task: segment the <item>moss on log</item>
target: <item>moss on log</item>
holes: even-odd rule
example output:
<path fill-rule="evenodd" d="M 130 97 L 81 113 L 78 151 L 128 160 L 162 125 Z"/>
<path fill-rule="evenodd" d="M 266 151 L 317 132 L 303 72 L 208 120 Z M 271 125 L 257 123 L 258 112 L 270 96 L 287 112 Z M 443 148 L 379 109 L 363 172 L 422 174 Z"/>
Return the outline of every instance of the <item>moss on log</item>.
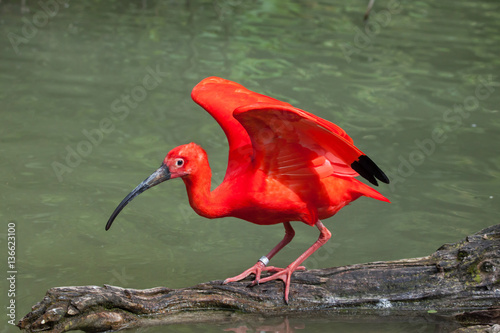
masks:
<path fill-rule="evenodd" d="M 58 287 L 50 289 L 42 300 L 17 325 L 27 332 L 43 330 L 58 332 L 77 330 L 97 332 L 164 324 L 183 323 L 216 322 L 241 319 L 248 316 L 321 315 L 378 317 L 427 315 L 429 311 L 438 311 L 440 317 L 464 325 L 490 325 L 500 324 L 500 224 L 482 230 L 454 244 L 445 244 L 430 256 L 418 258 L 360 264 L 332 268 L 295 272 L 292 280 L 289 305 L 283 302 L 283 282 L 273 281 L 248 288 L 249 280 L 222 285 L 222 281 L 213 281 L 182 289 L 172 289 L 161 287 L 143 290 L 129 289 L 106 285 L 102 287 L 94 286 Z"/>

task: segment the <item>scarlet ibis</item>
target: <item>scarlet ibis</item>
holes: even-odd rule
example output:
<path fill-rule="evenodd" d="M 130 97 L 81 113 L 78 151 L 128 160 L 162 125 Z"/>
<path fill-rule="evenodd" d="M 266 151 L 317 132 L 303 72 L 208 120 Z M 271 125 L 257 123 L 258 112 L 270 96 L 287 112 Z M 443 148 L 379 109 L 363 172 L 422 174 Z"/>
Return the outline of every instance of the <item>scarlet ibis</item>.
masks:
<path fill-rule="evenodd" d="M 300 264 L 326 242 L 332 235 L 321 221 L 334 215 L 343 207 L 361 196 L 366 196 L 379 200 L 389 202 L 382 194 L 354 178 L 359 175 L 378 186 L 377 180 L 389 184 L 389 179 L 377 165 L 354 145 L 352 139 L 339 126 L 289 104 L 249 90 L 237 83 L 217 77 L 210 77 L 201 81 L 192 91 L 192 99 L 213 116 L 225 132 L 229 145 L 228 165 L 223 182 L 211 192 L 211 172 L 206 153 L 198 144 L 190 143 L 174 148 L 168 153 L 160 167 L 125 197 L 112 214 L 107 223 L 106 230 L 110 228 L 117 215 L 134 197 L 148 189 L 169 179 L 180 178 L 184 181 L 190 204 L 196 213 L 206 218 L 235 217 L 260 225 L 284 224 L 285 236 L 268 254 L 260 258 L 257 263 L 237 276 L 226 279 L 224 283 L 239 281 L 250 275 L 255 275 L 252 285 L 278 279 L 285 283 L 284 300 L 288 303 L 291 276 L 295 270 L 304 269 Z M 318 240 L 286 268 L 267 267 L 269 260 L 293 239 L 295 233 L 289 221 L 300 221 L 318 228 L 320 233 Z M 272 274 L 261 279 L 261 273 L 266 271 Z"/>

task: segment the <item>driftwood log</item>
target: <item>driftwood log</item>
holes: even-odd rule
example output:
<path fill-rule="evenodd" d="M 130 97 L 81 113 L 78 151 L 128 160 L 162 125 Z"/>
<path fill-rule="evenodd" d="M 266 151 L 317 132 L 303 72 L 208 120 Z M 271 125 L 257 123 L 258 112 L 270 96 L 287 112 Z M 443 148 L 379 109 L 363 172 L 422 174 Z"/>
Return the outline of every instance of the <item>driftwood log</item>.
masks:
<path fill-rule="evenodd" d="M 249 280 L 222 285 L 221 281 L 213 281 L 182 289 L 172 289 L 161 287 L 145 290 L 127 289 L 106 285 L 102 287 L 95 286 L 59 287 L 50 289 L 42 301 L 34 306 L 31 311 L 17 325 L 27 332 L 40 331 L 63 332 L 71 330 L 78 330 L 95 332 L 164 324 L 183 323 L 217 322 L 247 320 L 253 316 L 269 317 L 274 316 L 334 316 L 356 320 L 370 318 L 408 317 L 429 316 L 452 321 L 465 326 L 482 324 L 479 329 L 492 332 L 500 331 L 500 224 L 482 230 L 454 244 L 445 244 L 430 256 L 419 258 L 351 265 L 342 267 L 295 272 L 292 280 L 289 305 L 283 302 L 283 282 L 273 281 L 248 288 Z"/>

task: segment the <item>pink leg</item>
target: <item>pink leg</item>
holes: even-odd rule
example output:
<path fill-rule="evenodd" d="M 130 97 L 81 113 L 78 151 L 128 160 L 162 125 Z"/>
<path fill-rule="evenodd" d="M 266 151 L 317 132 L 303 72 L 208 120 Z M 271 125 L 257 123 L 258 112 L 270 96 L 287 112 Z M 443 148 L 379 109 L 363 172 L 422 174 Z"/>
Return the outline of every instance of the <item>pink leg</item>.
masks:
<path fill-rule="evenodd" d="M 331 238 L 331 234 L 329 230 L 318 220 L 315 226 L 320 230 L 320 235 L 317 241 L 299 257 L 284 269 L 283 269 L 272 275 L 259 281 L 262 283 L 273 280 L 278 279 L 282 280 L 285 284 L 285 302 L 288 303 L 288 298 L 291 278 L 292 274 L 295 270 L 300 269 L 299 265 L 319 248 L 327 242 Z"/>
<path fill-rule="evenodd" d="M 254 274 L 255 278 L 252 285 L 258 284 L 260 279 L 261 272 L 265 271 L 276 272 L 281 271 L 281 268 L 277 268 L 272 266 L 268 267 L 262 262 L 258 261 L 255 265 L 236 276 L 231 278 L 227 278 L 222 284 L 226 284 L 230 282 L 234 282 L 239 281 L 243 279 L 252 274 Z M 285 235 L 282 241 L 275 246 L 265 257 L 270 260 L 284 247 L 294 238 L 295 233 L 289 222 L 284 222 L 285 231 Z M 297 269 L 305 269 L 302 267 L 297 267 Z"/>

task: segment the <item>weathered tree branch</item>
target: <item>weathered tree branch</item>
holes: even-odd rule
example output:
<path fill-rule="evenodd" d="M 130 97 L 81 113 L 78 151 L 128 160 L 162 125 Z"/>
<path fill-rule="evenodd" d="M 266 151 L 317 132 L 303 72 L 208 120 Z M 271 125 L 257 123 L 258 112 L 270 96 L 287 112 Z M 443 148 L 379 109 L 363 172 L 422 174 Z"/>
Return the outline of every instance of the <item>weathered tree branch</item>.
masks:
<path fill-rule="evenodd" d="M 145 290 L 127 289 L 111 286 L 56 287 L 49 290 L 43 300 L 34 307 L 17 325 L 27 331 L 50 330 L 54 332 L 63 332 L 71 330 L 102 331 L 162 324 L 224 321 L 237 319 L 252 314 L 266 316 L 329 313 L 371 316 L 392 314 L 405 315 L 438 311 L 440 315 L 465 323 L 500 324 L 500 224 L 485 229 L 454 244 L 446 244 L 428 257 L 362 264 L 293 273 L 290 295 L 290 302 L 287 306 L 283 300 L 283 286 L 281 282 L 274 281 L 248 288 L 249 280 L 222 286 L 221 281 L 214 281 L 183 289 L 172 289 L 161 287 Z"/>

